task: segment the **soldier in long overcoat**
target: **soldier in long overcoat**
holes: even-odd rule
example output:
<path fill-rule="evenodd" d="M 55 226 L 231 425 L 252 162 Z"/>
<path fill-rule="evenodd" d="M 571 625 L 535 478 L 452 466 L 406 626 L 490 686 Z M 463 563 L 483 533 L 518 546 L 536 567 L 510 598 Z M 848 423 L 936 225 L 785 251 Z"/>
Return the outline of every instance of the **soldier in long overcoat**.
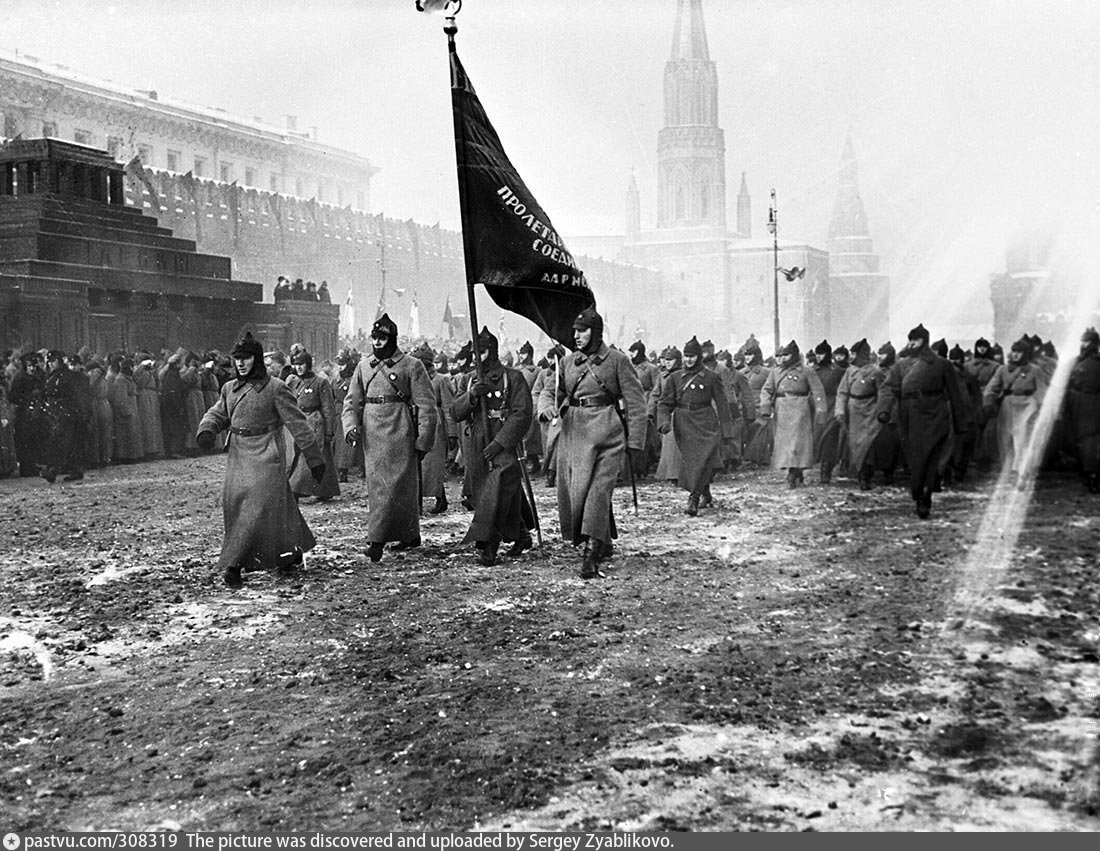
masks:
<path fill-rule="evenodd" d="M 34 351 L 20 355 L 20 369 L 13 375 L 9 393 L 9 400 L 14 410 L 13 428 L 15 448 L 21 477 L 37 476 L 44 456 L 43 436 L 45 431 L 44 401 L 42 397 L 45 380 L 40 356 Z"/>
<path fill-rule="evenodd" d="M 723 468 L 722 445 L 734 437 L 729 405 L 723 382 L 716 373 L 704 366 L 702 361 L 703 349 L 695 336 L 685 344 L 683 352 L 684 370 L 672 374 L 663 385 L 658 408 L 658 429 L 663 435 L 673 431 L 681 456 L 678 485 L 689 493 L 686 512 L 690 516 L 696 516 L 701 504 L 705 507 L 712 503 L 710 484 L 715 472 Z"/>
<path fill-rule="evenodd" d="M 823 423 L 820 417 L 815 432 L 815 453 L 820 464 L 820 482 L 825 484 L 830 482 L 833 470 L 840 459 L 842 434 L 840 424 L 834 416 L 826 416 Z M 838 388 L 846 370 L 834 362 L 832 346 L 826 340 L 822 340 L 815 348 L 817 362 L 814 369 L 824 391 L 827 412 L 834 412 Z"/>
<path fill-rule="evenodd" d="M 81 429 L 90 414 L 90 400 L 84 393 L 80 378 L 67 366 L 65 353 L 59 350 L 50 350 L 46 359 L 48 370 L 43 390 L 47 427 L 44 459 L 47 463 L 40 475 L 52 484 L 59 473 L 65 473 L 64 481 L 77 481 L 83 479 L 83 445 L 81 439 Z"/>
<path fill-rule="evenodd" d="M 1021 464 L 1032 435 L 1049 382 L 1049 377 L 1044 368 L 1031 362 L 1033 353 L 1031 341 L 1025 336 L 1011 345 L 1007 363 L 999 367 L 983 391 L 983 405 L 987 418 L 997 418 L 998 451 L 1001 464 L 1015 474 L 1024 473 Z"/>
<path fill-rule="evenodd" d="M 948 353 L 948 359 L 954 369 L 965 404 L 966 422 L 964 433 L 956 436 L 949 463 L 945 471 L 945 485 L 949 485 L 954 481 L 963 482 L 966 478 L 979 434 L 978 419 L 982 405 L 982 391 L 975 377 L 965 369 L 965 352 L 956 344 Z"/>
<path fill-rule="evenodd" d="M 529 471 L 532 476 L 541 473 L 541 465 L 540 460 L 544 453 L 541 428 L 537 418 L 532 417 L 528 431 L 523 440 L 523 451 L 526 457 Z M 533 347 L 529 341 L 525 341 L 518 351 L 519 360 L 515 367 L 523 376 L 527 383 L 529 392 L 532 392 L 540 371 L 534 362 L 534 352 Z"/>
<path fill-rule="evenodd" d="M 986 415 L 984 408 L 978 410 L 977 422 L 978 432 L 973 459 L 980 472 L 990 472 L 996 464 L 998 457 L 997 419 Z M 982 393 L 999 366 L 995 358 L 990 344 L 984 337 L 975 341 L 972 358 L 966 362 L 966 372 L 974 378 Z"/>
<path fill-rule="evenodd" d="M 603 318 L 592 308 L 585 309 L 573 323 L 576 350 L 561 360 L 555 388 L 547 384 L 539 398 L 539 417 L 549 422 L 555 415 L 561 418 L 556 477 L 561 530 L 564 540 L 585 546 L 580 574 L 582 578 L 596 578 L 599 574 L 597 564 L 611 554 L 611 540 L 617 537 L 611 501 L 627 447 L 638 466 L 642 461 L 645 435 L 646 404 L 637 375 L 626 354 L 609 348 L 603 340 Z"/>
<path fill-rule="evenodd" d="M 368 556 L 374 563 L 381 559 L 385 542 L 396 542 L 395 549 L 403 550 L 419 546 L 421 542 L 419 518 L 419 462 L 435 443 L 437 413 L 434 393 L 423 364 L 397 348 L 398 328 L 386 313 L 371 326 L 372 355 L 360 361 L 353 376 L 344 404 L 342 415 L 347 442 L 364 444 L 365 478 L 370 508 L 367 526 Z"/>
<path fill-rule="evenodd" d="M 286 473 L 286 435 L 288 431 L 317 481 L 326 473 L 320 446 L 287 384 L 266 372 L 261 344 L 248 333 L 231 352 L 238 377 L 223 384 L 218 401 L 203 415 L 196 438 L 196 444 L 206 452 L 214 446 L 216 434 L 224 430 L 230 431 L 223 494 L 224 535 L 218 566 L 227 585 L 238 588 L 242 583 L 242 570 L 255 568 L 291 571 L 303 564 L 303 554 L 314 548 L 315 540 L 293 497 Z"/>
<path fill-rule="evenodd" d="M 108 387 L 108 400 L 112 411 L 113 431 L 113 445 L 112 458 L 119 463 L 128 464 L 141 460 L 143 456 L 142 428 L 139 410 L 138 391 L 132 376 L 134 371 L 132 360 L 128 357 L 123 357 L 113 364 L 117 370 Z"/>
<path fill-rule="evenodd" d="M 646 346 L 641 340 L 637 340 L 628 349 L 632 364 L 637 372 L 643 392 L 648 400 L 657 382 L 659 374 L 659 368 L 648 360 Z M 646 474 L 655 466 L 660 453 L 661 435 L 657 432 L 656 423 L 647 418 L 644 465 Z"/>
<path fill-rule="evenodd" d="M 484 327 L 477 338 L 482 362 L 482 376 L 479 381 L 476 374 L 464 393 L 454 399 L 454 415 L 459 422 L 469 423 L 470 432 L 470 452 L 467 461 L 475 507 L 472 523 L 462 543 L 474 543 L 479 552 L 479 563 L 488 566 L 496 564 L 499 546 L 503 541 L 513 543 L 508 555 L 515 557 L 532 546 L 533 517 L 525 499 L 518 452 L 534 418 L 530 388 L 521 371 L 503 365 L 499 359 L 497 338 Z"/>
<path fill-rule="evenodd" d="M 92 464 L 97 467 L 104 467 L 110 463 L 113 437 L 113 417 L 108 397 L 109 387 L 106 377 L 106 369 L 100 361 L 92 360 L 86 365 L 86 373 L 89 379 L 89 389 L 92 407 L 91 432 L 93 437 L 92 454 Z"/>
<path fill-rule="evenodd" d="M 303 350 L 293 355 L 291 359 L 296 373 L 286 382 L 312 431 L 322 454 L 322 459 L 325 465 L 325 474 L 319 481 L 314 479 L 305 456 L 299 451 L 292 452 L 287 459 L 290 485 L 295 497 L 314 496 L 318 502 L 325 502 L 340 494 L 332 448 L 339 418 L 330 384 L 327 378 L 314 372 L 312 354 Z"/>
<path fill-rule="evenodd" d="M 681 460 L 680 450 L 673 429 L 662 435 L 657 429 L 658 406 L 664 392 L 665 387 L 683 367 L 682 355 L 678 348 L 673 346 L 661 351 L 661 365 L 657 380 L 647 399 L 647 419 L 655 433 L 661 436 L 661 444 L 655 476 L 658 480 L 674 482 L 678 479 Z M 676 412 L 672 411 L 674 425 Z"/>
<path fill-rule="evenodd" d="M 880 387 L 886 375 L 872 359 L 870 346 L 866 339 L 862 339 L 851 348 L 852 365 L 847 368 L 838 386 L 835 405 L 835 417 L 842 427 L 842 431 L 846 436 L 849 468 L 857 477 L 862 490 L 871 490 L 874 468 L 871 451 L 875 441 L 883 426 L 875 416 Z"/>
<path fill-rule="evenodd" d="M 1082 335 L 1079 354 L 1070 374 L 1065 405 L 1066 409 L 1067 436 L 1076 456 L 1081 474 L 1089 491 L 1093 493 L 1100 493 L 1100 333 L 1091 326 Z"/>
<path fill-rule="evenodd" d="M 756 402 L 756 418 L 746 424 L 744 440 L 745 444 L 743 459 L 759 466 L 770 466 L 774 443 L 774 421 L 760 416 L 761 393 L 770 371 L 764 364 L 763 353 L 754 339 L 745 344 L 743 353 L 745 364 L 742 373 L 748 381 Z"/>
<path fill-rule="evenodd" d="M 457 433 L 453 419 L 453 401 L 449 378 L 439 374 L 435 367 L 436 352 L 425 342 L 412 353 L 424 366 L 431 384 L 437 412 L 435 437 L 431 448 L 421 462 L 423 491 L 424 499 L 433 499 L 433 506 L 427 510 L 431 514 L 441 514 L 447 510 L 448 504 L 445 487 L 447 475 L 447 460 L 449 444 L 449 435 Z"/>
<path fill-rule="evenodd" d="M 363 449 L 361 444 L 351 445 L 345 440 L 342 412 L 344 401 L 351 384 L 351 380 L 359 361 L 358 353 L 347 349 L 341 349 L 335 360 L 337 369 L 331 383 L 337 414 L 337 433 L 335 442 L 334 453 L 338 482 L 345 484 L 348 480 L 348 473 L 352 470 L 364 471 Z"/>
<path fill-rule="evenodd" d="M 814 430 L 816 421 L 828 415 L 823 387 L 814 370 L 803 363 L 797 343 L 792 340 L 777 352 L 778 365 L 771 369 L 761 391 L 760 416 L 766 419 L 775 416 L 775 433 L 771 464 L 773 469 L 787 469 L 787 487 L 794 488 L 804 484 L 803 470 L 814 465 Z"/>
<path fill-rule="evenodd" d="M 946 445 L 949 432 L 961 433 L 966 426 L 962 418 L 963 400 L 950 364 L 930 350 L 929 333 L 922 323 L 908 333 L 907 357 L 898 359 L 890 370 L 880 392 L 876 415 L 883 424 L 890 420 L 891 410 L 896 408 L 899 436 L 910 471 L 910 491 L 919 518 L 926 519 L 930 514 L 932 495 L 939 471 L 939 461 Z"/>
<path fill-rule="evenodd" d="M 556 450 L 560 432 L 560 420 L 556 417 L 547 423 L 536 415 L 535 420 L 540 427 L 543 449 L 543 469 L 545 473 L 547 487 L 554 487 L 556 483 Z M 546 365 L 541 370 L 531 391 L 533 410 L 537 411 L 539 398 L 542 392 L 548 385 L 552 387 L 558 374 L 557 365 L 559 359 L 565 356 L 565 349 L 558 344 L 548 351 L 545 361 Z"/>
<path fill-rule="evenodd" d="M 133 369 L 132 380 L 137 390 L 137 400 L 139 416 L 140 440 L 140 452 L 146 458 L 160 458 L 165 452 L 161 414 L 159 390 L 152 357 L 144 357 Z"/>

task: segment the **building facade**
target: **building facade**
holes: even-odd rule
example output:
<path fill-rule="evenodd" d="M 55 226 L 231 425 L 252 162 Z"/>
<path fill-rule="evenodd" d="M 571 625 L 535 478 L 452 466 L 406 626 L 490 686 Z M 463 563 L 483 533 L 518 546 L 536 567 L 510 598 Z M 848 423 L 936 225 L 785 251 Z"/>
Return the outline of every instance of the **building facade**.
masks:
<path fill-rule="evenodd" d="M 370 210 L 370 179 L 378 170 L 363 156 L 318 142 L 316 128 L 299 131 L 296 116 L 285 116 L 285 127 L 235 116 L 219 109 L 200 107 L 160 97 L 156 91 L 130 89 L 80 75 L 62 66 L 48 66 L 33 57 L 0 52 L 0 135 L 6 138 L 59 138 L 106 151 L 115 159 L 127 163 L 137 156 L 146 167 L 231 184 L 359 210 Z"/>

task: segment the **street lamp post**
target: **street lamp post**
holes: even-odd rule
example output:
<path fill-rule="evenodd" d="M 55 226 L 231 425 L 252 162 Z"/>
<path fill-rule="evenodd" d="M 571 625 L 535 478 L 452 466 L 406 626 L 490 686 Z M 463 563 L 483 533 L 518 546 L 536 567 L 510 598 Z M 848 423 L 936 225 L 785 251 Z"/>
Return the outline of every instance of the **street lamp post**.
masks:
<path fill-rule="evenodd" d="M 778 256 L 778 222 L 776 198 L 776 192 L 773 187 L 770 196 L 769 216 L 767 226 L 769 231 L 773 236 L 773 324 L 775 352 L 780 348 L 779 292 L 778 275 L 779 271 Z"/>

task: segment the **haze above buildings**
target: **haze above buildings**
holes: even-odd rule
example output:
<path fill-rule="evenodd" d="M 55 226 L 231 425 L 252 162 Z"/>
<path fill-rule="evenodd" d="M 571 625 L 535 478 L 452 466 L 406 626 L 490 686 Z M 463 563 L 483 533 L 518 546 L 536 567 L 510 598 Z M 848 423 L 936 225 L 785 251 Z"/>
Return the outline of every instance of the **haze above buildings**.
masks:
<path fill-rule="evenodd" d="M 1093 116 L 1100 97 L 1100 58 L 1092 45 L 1100 24 L 1100 4 L 1012 2 L 740 2 L 709 0 L 704 4 L 711 53 L 719 73 L 719 122 L 726 134 L 729 205 L 744 170 L 762 228 L 770 186 L 777 189 L 785 235 L 822 243 L 836 195 L 836 174 L 846 134 L 851 131 L 860 165 L 860 186 L 878 252 L 894 286 L 892 329 L 903 329 L 935 300 L 939 310 L 958 304 L 1002 266 L 1007 244 L 1019 228 L 1053 216 L 1095 233 L 1100 183 L 1100 127 Z M 11 0 L 0 5 L 0 45 L 126 85 L 277 122 L 293 113 L 323 141 L 357 151 L 382 169 L 372 183 L 372 209 L 391 216 L 458 227 L 449 95 L 442 19 L 416 14 L 411 0 L 341 2 L 88 2 Z M 463 60 L 516 166 L 564 235 L 622 233 L 625 190 L 633 167 L 641 194 L 643 226 L 652 225 L 656 207 L 655 142 L 663 120 L 662 78 L 676 7 L 675 0 L 516 3 L 505 0 L 465 0 L 458 39 Z"/>

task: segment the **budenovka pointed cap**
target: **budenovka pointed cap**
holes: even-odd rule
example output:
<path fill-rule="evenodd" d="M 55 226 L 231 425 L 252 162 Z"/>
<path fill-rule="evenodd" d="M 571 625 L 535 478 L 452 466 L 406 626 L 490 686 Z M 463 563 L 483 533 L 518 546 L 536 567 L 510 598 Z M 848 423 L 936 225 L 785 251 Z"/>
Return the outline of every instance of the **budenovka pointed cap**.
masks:
<path fill-rule="evenodd" d="M 584 330 L 591 329 L 602 333 L 604 327 L 602 318 L 593 307 L 587 307 L 574 319 L 573 326 L 573 330 Z"/>
<path fill-rule="evenodd" d="M 257 357 L 262 359 L 264 354 L 262 345 L 252 336 L 250 332 L 246 332 L 245 336 L 236 344 L 231 354 L 232 357 L 236 358 Z"/>
<path fill-rule="evenodd" d="M 946 359 L 948 352 L 948 347 L 945 340 L 942 338 L 931 344 L 930 348 L 939 356 Z"/>
<path fill-rule="evenodd" d="M 832 355 L 833 351 L 831 346 L 825 338 L 814 348 L 814 352 L 819 355 Z"/>
<path fill-rule="evenodd" d="M 949 351 L 948 359 L 954 362 L 960 362 L 965 361 L 965 351 L 957 344 Z"/>
<path fill-rule="evenodd" d="M 921 323 L 918 326 L 910 330 L 908 334 L 908 339 L 910 340 L 923 339 L 927 344 L 930 339 L 930 333 Z"/>
<path fill-rule="evenodd" d="M 388 313 L 384 313 L 380 318 L 373 323 L 371 332 L 371 336 L 380 335 L 385 335 L 395 339 L 398 335 L 398 330 L 396 325 L 392 319 L 388 316 Z"/>
<path fill-rule="evenodd" d="M 866 338 L 864 338 L 852 345 L 851 354 L 854 356 L 869 356 L 871 353 L 871 348 Z M 836 353 L 839 353 L 839 348 Z"/>
<path fill-rule="evenodd" d="M 800 354 L 800 350 L 796 341 L 792 339 L 785 345 L 780 348 L 777 352 L 777 356 L 787 356 L 794 355 L 796 356 Z"/>
<path fill-rule="evenodd" d="M 702 354 L 702 346 L 694 335 L 685 345 L 683 349 L 683 354 L 686 356 L 698 356 Z"/>

